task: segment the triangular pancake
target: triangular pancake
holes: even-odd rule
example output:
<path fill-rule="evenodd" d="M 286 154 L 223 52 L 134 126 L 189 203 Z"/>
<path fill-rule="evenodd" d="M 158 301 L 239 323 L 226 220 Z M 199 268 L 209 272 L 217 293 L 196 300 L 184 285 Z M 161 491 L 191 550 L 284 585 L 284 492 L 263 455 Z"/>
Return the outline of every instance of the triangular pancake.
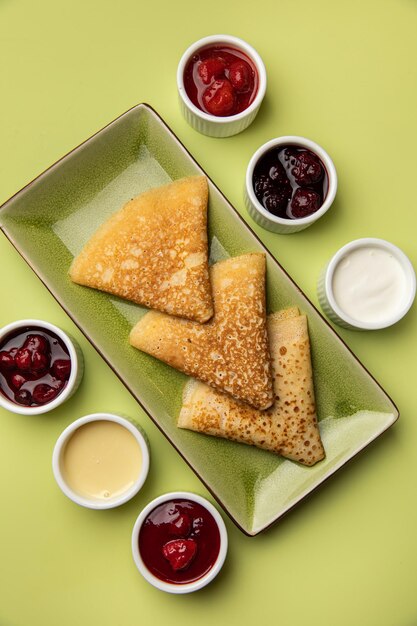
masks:
<path fill-rule="evenodd" d="M 70 268 L 70 277 L 74 282 L 101 290 L 145 306 L 200 322 L 206 321 L 214 314 L 208 268 L 207 214 L 208 187 L 206 177 L 199 176 L 180 179 L 162 187 L 152 189 L 134 198 L 105 222 L 87 243 Z"/>
<path fill-rule="evenodd" d="M 260 409 L 270 407 L 273 401 L 272 377 L 266 325 L 265 292 L 265 254 L 251 253 L 219 262 L 210 268 L 215 314 L 208 324 L 202 325 L 154 312 L 147 313 L 131 331 L 130 340 L 131 344 L 176 368 Z"/>
<path fill-rule="evenodd" d="M 178 427 L 184 428 L 256 446 L 276 453 L 305 465 L 312 465 L 324 457 L 324 451 L 319 432 L 316 415 L 309 339 L 306 316 L 298 314 L 298 309 L 292 308 L 268 316 L 268 328 L 274 378 L 274 388 L 276 399 L 274 405 L 266 411 L 258 411 L 243 403 L 238 402 L 206 385 L 195 380 L 188 382 L 184 391 L 183 404 L 178 421 Z"/>

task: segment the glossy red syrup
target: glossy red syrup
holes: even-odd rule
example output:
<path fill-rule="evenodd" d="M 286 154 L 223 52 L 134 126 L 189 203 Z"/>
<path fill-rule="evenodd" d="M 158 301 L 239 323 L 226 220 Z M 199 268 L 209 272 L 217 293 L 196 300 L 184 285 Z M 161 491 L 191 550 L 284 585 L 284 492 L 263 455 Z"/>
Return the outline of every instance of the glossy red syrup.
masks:
<path fill-rule="evenodd" d="M 208 114 L 224 117 L 238 114 L 248 108 L 255 99 L 258 88 L 258 76 L 256 68 L 252 60 L 240 50 L 227 46 L 218 45 L 203 48 L 193 55 L 185 67 L 184 76 L 184 84 L 187 95 L 196 107 Z"/>
<path fill-rule="evenodd" d="M 58 396 L 66 386 L 71 372 L 71 363 L 68 351 L 61 339 L 53 333 L 44 329 L 35 327 L 27 327 L 11 333 L 4 338 L 0 345 L 0 392 L 10 401 L 23 406 L 32 407 L 44 405 Z"/>
<path fill-rule="evenodd" d="M 165 582 L 179 584 L 189 583 L 198 580 L 212 568 L 217 559 L 220 548 L 220 534 L 215 520 L 206 508 L 195 502 L 181 499 L 164 503 L 154 509 L 146 518 L 139 533 L 139 551 L 146 566 L 153 575 Z"/>

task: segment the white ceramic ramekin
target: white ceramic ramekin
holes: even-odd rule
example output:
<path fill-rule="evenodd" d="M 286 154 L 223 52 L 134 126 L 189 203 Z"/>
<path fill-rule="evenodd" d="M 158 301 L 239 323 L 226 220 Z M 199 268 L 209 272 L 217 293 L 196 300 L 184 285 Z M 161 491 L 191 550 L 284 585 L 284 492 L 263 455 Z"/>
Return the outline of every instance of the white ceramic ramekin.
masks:
<path fill-rule="evenodd" d="M 206 586 L 217 576 L 223 565 L 226 557 L 228 544 L 228 537 L 226 528 L 223 519 L 217 510 L 209 501 L 202 497 L 193 493 L 180 491 L 165 494 L 158 497 L 152 501 L 142 510 L 137 519 L 133 528 L 131 544 L 133 557 L 135 563 L 139 571 L 148 582 L 157 588 L 163 591 L 174 594 L 184 594 L 196 591 Z M 220 535 L 220 549 L 216 560 L 213 566 L 207 573 L 197 580 L 189 583 L 179 584 L 164 582 L 152 574 L 146 566 L 141 556 L 139 548 L 139 535 L 142 525 L 147 517 L 155 508 L 164 503 L 178 499 L 191 500 L 206 508 L 213 517 L 217 525 Z"/>
<path fill-rule="evenodd" d="M 258 112 L 266 91 L 267 80 L 265 66 L 260 56 L 254 48 L 242 39 L 229 35 L 220 34 L 205 37 L 195 42 L 184 52 L 177 69 L 177 85 L 181 110 L 187 122 L 195 129 L 203 134 L 219 138 L 231 136 L 240 133 L 252 123 Z M 201 48 L 218 44 L 224 44 L 242 51 L 253 61 L 258 73 L 258 90 L 255 98 L 249 107 L 240 113 L 225 117 L 220 117 L 208 114 L 196 107 L 187 95 L 184 84 L 184 71 L 188 61 Z"/>
<path fill-rule="evenodd" d="M 322 217 L 328 211 L 334 200 L 337 189 L 337 174 L 334 164 L 327 152 L 320 146 L 312 140 L 298 136 L 283 136 L 271 140 L 261 146 L 254 154 L 250 160 L 246 171 L 245 190 L 245 201 L 248 212 L 254 221 L 267 230 L 282 234 L 291 234 L 305 229 Z M 287 219 L 276 216 L 271 213 L 260 203 L 255 194 L 253 184 L 253 178 L 254 170 L 258 162 L 266 153 L 275 148 L 287 145 L 291 145 L 309 150 L 317 155 L 325 167 L 328 179 L 328 190 L 322 206 L 314 214 L 298 219 Z"/>
<path fill-rule="evenodd" d="M 410 261 L 403 251 L 388 241 L 376 238 L 362 238 L 348 243 L 338 250 L 322 271 L 318 280 L 317 291 L 320 304 L 323 311 L 332 321 L 341 326 L 353 330 L 375 330 L 385 328 L 394 324 L 404 317 L 412 305 L 416 295 L 416 277 L 414 269 Z M 396 259 L 399 263 L 404 275 L 405 292 L 401 304 L 394 313 L 374 322 L 356 320 L 341 307 L 335 296 L 333 284 L 334 275 L 337 267 L 350 253 L 362 248 L 367 249 L 377 248 L 385 251 Z"/>
<path fill-rule="evenodd" d="M 52 400 L 44 405 L 34 406 L 25 406 L 9 401 L 4 395 L 0 393 L 0 406 L 14 413 L 25 415 L 36 415 L 45 413 L 51 411 L 61 405 L 73 395 L 77 389 L 82 379 L 84 368 L 84 362 L 82 352 L 76 340 L 56 326 L 48 322 L 35 319 L 24 319 L 9 324 L 0 329 L 0 343 L 8 335 L 20 329 L 31 328 L 37 328 L 44 329 L 53 333 L 61 339 L 68 351 L 71 363 L 71 370 L 70 377 L 64 389 Z"/>
<path fill-rule="evenodd" d="M 128 501 L 136 495 L 142 487 L 147 477 L 150 463 L 150 457 L 148 445 L 145 433 L 140 426 L 133 423 L 126 418 L 118 415 L 107 413 L 95 413 L 80 418 L 73 422 L 61 433 L 55 445 L 53 453 L 52 462 L 53 474 L 58 485 L 66 496 L 79 505 L 87 508 L 99 510 L 114 508 L 123 504 Z M 141 450 L 142 459 L 140 471 L 134 483 L 129 489 L 117 496 L 104 500 L 87 498 L 73 490 L 69 485 L 65 477 L 62 464 L 64 454 L 66 445 L 77 429 L 92 421 L 110 421 L 116 423 L 125 428 L 134 436 Z"/>

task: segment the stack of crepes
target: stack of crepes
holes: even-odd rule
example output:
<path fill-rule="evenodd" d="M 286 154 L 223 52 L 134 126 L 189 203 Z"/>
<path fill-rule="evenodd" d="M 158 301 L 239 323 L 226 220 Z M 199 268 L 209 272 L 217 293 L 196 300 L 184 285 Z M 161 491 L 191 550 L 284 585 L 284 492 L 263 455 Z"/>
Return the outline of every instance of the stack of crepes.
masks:
<path fill-rule="evenodd" d="M 131 331 L 130 340 L 132 345 L 195 378 L 186 385 L 178 426 L 207 434 L 226 438 L 266 449 L 310 466 L 324 457 L 315 410 L 310 348 L 306 317 L 293 308 L 266 317 L 265 278 L 265 254 L 249 253 L 208 266 L 207 223 L 207 180 L 203 177 L 190 177 L 150 191 L 132 200 L 103 224 L 74 261 L 69 274 L 74 282 L 106 291 L 152 308 Z"/>
<path fill-rule="evenodd" d="M 275 401 L 269 409 L 263 411 L 257 410 L 250 406 L 195 380 L 190 380 L 185 387 L 183 398 L 183 404 L 178 420 L 178 427 L 184 428 L 256 446 L 283 456 L 305 465 L 312 465 L 324 458 L 324 451 L 319 432 L 316 415 L 309 339 L 306 315 L 300 315 L 298 309 L 294 307 L 269 315 L 267 320 L 273 373 Z"/>

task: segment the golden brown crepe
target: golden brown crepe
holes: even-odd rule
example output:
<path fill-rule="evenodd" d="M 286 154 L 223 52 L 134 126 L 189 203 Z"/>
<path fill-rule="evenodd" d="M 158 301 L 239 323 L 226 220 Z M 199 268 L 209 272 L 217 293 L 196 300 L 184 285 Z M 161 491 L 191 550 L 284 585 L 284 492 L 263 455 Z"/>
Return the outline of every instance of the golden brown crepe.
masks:
<path fill-rule="evenodd" d="M 131 331 L 130 340 L 132 345 L 184 372 L 260 409 L 268 408 L 273 403 L 273 389 L 266 323 L 265 292 L 265 254 L 251 253 L 219 262 L 210 268 L 215 314 L 208 324 L 202 325 L 155 312 L 148 312 Z"/>
<path fill-rule="evenodd" d="M 233 440 L 262 448 L 309 466 L 325 457 L 316 418 L 310 348 L 306 315 L 299 315 L 298 308 L 292 308 L 268 316 L 268 328 L 274 378 L 274 387 L 276 399 L 274 405 L 266 411 L 258 411 L 243 403 L 233 400 L 230 396 L 223 394 L 200 382 L 192 380 L 187 384 L 184 393 L 183 404 L 178 421 L 179 427 Z"/>
<path fill-rule="evenodd" d="M 208 186 L 205 176 L 183 178 L 162 187 L 152 189 L 134 198 L 105 222 L 87 243 L 70 268 L 70 277 L 74 282 L 108 292 L 139 304 L 200 322 L 205 322 L 214 314 L 208 267 L 207 214 Z"/>

